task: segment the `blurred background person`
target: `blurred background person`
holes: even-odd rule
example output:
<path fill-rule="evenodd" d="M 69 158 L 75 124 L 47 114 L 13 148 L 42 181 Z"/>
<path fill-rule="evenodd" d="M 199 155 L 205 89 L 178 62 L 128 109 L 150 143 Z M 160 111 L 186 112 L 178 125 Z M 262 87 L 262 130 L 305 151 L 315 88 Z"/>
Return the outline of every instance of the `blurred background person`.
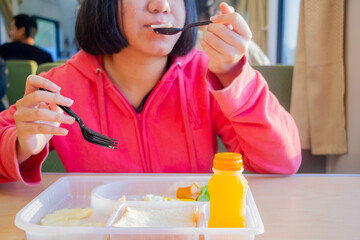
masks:
<path fill-rule="evenodd" d="M 10 37 L 12 42 L 1 45 L 0 50 L 0 54 L 3 59 L 8 60 L 12 59 L 27 60 L 32 60 L 36 61 L 38 65 L 48 62 L 53 62 L 52 56 L 47 52 L 35 46 L 35 36 L 37 32 L 37 24 L 35 19 L 25 14 L 20 14 L 15 16 L 14 15 L 11 25 Z"/>
<path fill-rule="evenodd" d="M 256 41 L 250 40 L 248 48 L 246 52 L 246 57 L 248 61 L 251 65 L 269 65 L 271 64 L 269 59 L 267 56 L 255 42 Z M 215 0 L 196 0 L 196 3 L 198 18 L 199 21 L 204 21 L 209 20 L 211 16 L 213 16 L 217 13 L 218 5 L 217 1 Z M 208 26 L 201 26 L 197 29 L 199 29 L 198 34 L 198 38 L 196 44 L 196 48 L 202 50 L 202 48 L 200 44 L 200 42 L 203 37 L 203 32 L 206 28 Z"/>

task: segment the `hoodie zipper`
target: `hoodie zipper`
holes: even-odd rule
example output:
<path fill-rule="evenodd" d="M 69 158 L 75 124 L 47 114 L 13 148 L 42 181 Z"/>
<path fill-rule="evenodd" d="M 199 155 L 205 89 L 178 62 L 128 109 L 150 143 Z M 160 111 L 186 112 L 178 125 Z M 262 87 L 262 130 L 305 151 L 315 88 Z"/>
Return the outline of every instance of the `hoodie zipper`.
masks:
<path fill-rule="evenodd" d="M 143 109 L 142 109 L 141 113 L 137 113 L 132 106 L 128 103 L 125 98 L 123 98 L 125 102 L 127 102 L 132 111 L 136 117 L 138 131 L 138 135 L 140 143 L 140 151 L 142 156 L 142 160 L 144 167 L 144 169 L 146 173 L 150 173 L 152 168 L 150 165 L 150 160 L 148 154 L 147 156 L 148 152 L 146 149 L 147 146 L 145 141 L 144 132 L 144 127 L 145 129 L 143 114 L 145 114 L 147 110 L 147 109 L 153 100 L 154 96 L 152 95 L 156 95 L 159 90 L 164 85 L 164 81 L 163 79 L 160 83 L 155 86 L 144 105 Z"/>
<path fill-rule="evenodd" d="M 143 160 L 145 167 L 145 172 L 148 173 L 149 173 L 149 168 L 147 160 L 147 156 L 146 156 L 144 140 L 143 127 L 144 129 L 142 113 L 136 113 L 137 122 L 138 132 L 140 140 L 140 150 L 142 154 L 143 158 Z"/>
<path fill-rule="evenodd" d="M 149 106 L 153 100 L 154 96 L 152 96 L 157 94 L 157 93 L 164 83 L 164 81 L 161 81 L 160 83 L 156 85 L 150 94 L 142 109 L 141 113 L 137 113 L 132 107 L 132 110 L 135 114 L 137 121 L 138 132 L 141 144 L 140 149 L 142 156 L 143 163 L 145 166 L 145 170 L 146 174 L 151 172 L 150 160 L 148 155 L 148 151 L 146 150 L 147 144 L 144 140 L 145 140 L 144 133 L 144 127 L 145 129 L 143 114 L 145 114 Z"/>

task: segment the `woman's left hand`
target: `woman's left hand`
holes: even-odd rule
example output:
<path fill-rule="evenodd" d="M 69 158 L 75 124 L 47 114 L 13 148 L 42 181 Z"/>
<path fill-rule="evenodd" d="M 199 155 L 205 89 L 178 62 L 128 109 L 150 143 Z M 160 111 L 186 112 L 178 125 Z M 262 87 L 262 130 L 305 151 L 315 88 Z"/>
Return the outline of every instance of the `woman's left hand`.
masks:
<path fill-rule="evenodd" d="M 209 57 L 209 70 L 218 76 L 219 79 L 224 87 L 230 85 L 234 77 L 240 73 L 241 67 L 237 69 L 235 68 L 243 57 L 244 56 L 252 36 L 251 30 L 245 20 L 239 14 L 234 11 L 234 8 L 223 2 L 220 5 L 221 14 L 215 16 L 211 18 L 213 23 L 208 25 L 207 29 L 204 33 L 201 43 L 202 47 Z"/>

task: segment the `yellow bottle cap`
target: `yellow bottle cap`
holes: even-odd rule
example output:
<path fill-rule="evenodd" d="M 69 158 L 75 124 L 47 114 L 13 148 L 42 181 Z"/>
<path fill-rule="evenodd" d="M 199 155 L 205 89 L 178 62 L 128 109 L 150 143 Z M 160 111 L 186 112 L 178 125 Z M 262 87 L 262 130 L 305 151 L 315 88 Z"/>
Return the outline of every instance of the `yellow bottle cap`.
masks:
<path fill-rule="evenodd" d="M 220 171 L 242 171 L 243 169 L 242 155 L 238 153 L 226 152 L 222 152 L 224 153 L 219 153 L 215 154 L 214 159 L 213 168 Z"/>

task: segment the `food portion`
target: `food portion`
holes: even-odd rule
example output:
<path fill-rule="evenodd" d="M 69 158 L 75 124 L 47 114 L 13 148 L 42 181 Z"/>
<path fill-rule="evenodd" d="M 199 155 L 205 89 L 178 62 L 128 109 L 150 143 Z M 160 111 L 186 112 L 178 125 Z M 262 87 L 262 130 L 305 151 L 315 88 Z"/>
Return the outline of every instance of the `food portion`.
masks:
<path fill-rule="evenodd" d="M 200 193 L 200 194 L 196 200 L 197 201 L 210 201 L 210 195 L 208 191 L 208 187 L 206 184 L 205 186 L 201 188 Z"/>
<path fill-rule="evenodd" d="M 143 196 L 142 201 L 154 201 L 158 202 L 159 201 L 163 202 L 166 201 L 171 201 L 176 199 L 174 199 L 163 196 L 156 195 L 152 194 L 145 194 L 147 195 Z"/>
<path fill-rule="evenodd" d="M 127 206 L 119 220 L 111 226 L 116 227 L 196 227 L 197 225 L 199 215 L 197 206 L 181 206 L 154 207 L 145 207 Z"/>
<path fill-rule="evenodd" d="M 179 187 L 177 190 L 176 194 L 176 198 L 180 200 L 185 200 L 204 201 L 208 201 L 210 200 L 210 196 L 208 190 L 208 186 L 206 185 L 201 188 L 199 186 L 197 183 L 195 183 L 191 185 L 186 187 Z"/>
<path fill-rule="evenodd" d="M 168 22 L 168 23 L 156 25 L 151 25 L 151 28 L 169 28 L 173 27 L 173 26 L 171 22 Z"/>
<path fill-rule="evenodd" d="M 177 189 L 176 196 L 177 199 L 189 199 L 196 200 L 197 198 L 200 194 L 200 188 L 197 183 L 195 183 L 191 185 L 186 187 L 180 187 Z"/>
<path fill-rule="evenodd" d="M 100 222 L 96 223 L 86 222 L 84 221 L 92 215 L 93 211 L 91 208 L 72 208 L 70 209 L 67 208 L 63 209 L 57 210 L 52 213 L 45 216 L 40 220 L 40 225 L 47 226 L 82 226 L 101 227 L 105 225 L 105 224 Z"/>
<path fill-rule="evenodd" d="M 142 197 L 142 201 L 208 201 L 210 200 L 210 196 L 208 190 L 207 185 L 201 188 L 199 186 L 196 182 L 191 185 L 186 187 L 179 187 L 176 192 L 176 198 L 174 198 L 163 196 L 151 194 L 147 194 Z"/>

